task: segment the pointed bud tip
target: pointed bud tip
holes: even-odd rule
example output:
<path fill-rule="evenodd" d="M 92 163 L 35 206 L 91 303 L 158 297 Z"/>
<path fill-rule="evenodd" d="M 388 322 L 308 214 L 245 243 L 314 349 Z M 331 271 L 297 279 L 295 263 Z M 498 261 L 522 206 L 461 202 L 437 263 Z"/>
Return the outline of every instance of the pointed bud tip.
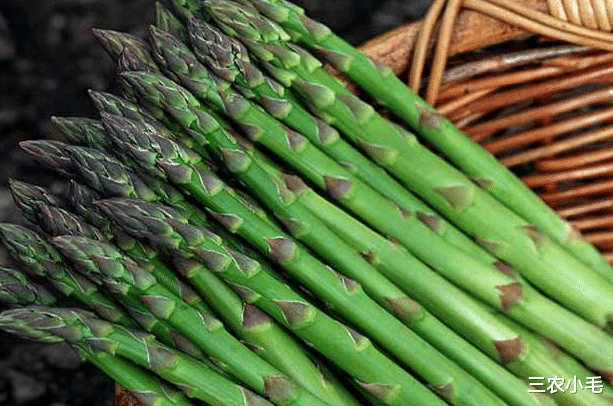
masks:
<path fill-rule="evenodd" d="M 102 99 L 102 92 L 97 91 L 93 89 L 88 89 L 87 91 L 88 95 L 93 102 L 96 103 Z"/>
<path fill-rule="evenodd" d="M 92 30 L 91 31 L 93 36 L 100 42 L 106 41 L 106 30 L 105 30 L 98 28 L 92 28 Z"/>

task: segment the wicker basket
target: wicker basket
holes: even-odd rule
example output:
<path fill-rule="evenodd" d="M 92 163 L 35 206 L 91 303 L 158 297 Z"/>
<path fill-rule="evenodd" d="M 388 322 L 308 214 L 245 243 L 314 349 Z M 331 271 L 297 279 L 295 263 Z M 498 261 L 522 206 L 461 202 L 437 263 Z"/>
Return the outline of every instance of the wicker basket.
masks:
<path fill-rule="evenodd" d="M 389 65 L 431 104 L 513 170 L 550 205 L 566 218 L 604 253 L 609 261 L 613 262 L 613 123 L 613 37 L 613 0 L 436 0 L 423 20 L 395 29 L 364 44 L 361 49 L 373 58 Z M 117 390 L 116 405 L 138 405 L 125 390 Z"/>

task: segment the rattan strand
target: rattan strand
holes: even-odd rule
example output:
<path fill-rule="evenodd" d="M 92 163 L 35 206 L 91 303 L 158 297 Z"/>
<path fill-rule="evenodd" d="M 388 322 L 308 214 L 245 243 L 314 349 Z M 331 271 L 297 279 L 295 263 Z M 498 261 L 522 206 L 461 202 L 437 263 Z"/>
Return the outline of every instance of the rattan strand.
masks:
<path fill-rule="evenodd" d="M 552 15 L 561 20 L 570 22 L 579 25 L 583 25 L 589 28 L 607 31 L 611 31 L 612 28 L 613 14 L 610 15 L 607 9 L 607 1 L 599 0 L 548 0 L 549 10 Z"/>
<path fill-rule="evenodd" d="M 531 9 L 511 0 L 435 0 L 423 21 L 415 44 L 408 81 L 408 85 L 415 91 L 419 91 L 428 56 L 428 50 L 438 26 L 438 34 L 425 96 L 426 101 L 433 104 L 438 100 L 438 92 L 444 77 L 444 72 L 447 62 L 449 46 L 455 20 L 461 6 L 470 9 L 522 28 L 530 32 L 570 43 L 613 51 L 613 34 L 604 31 L 610 31 L 609 16 L 606 6 L 593 7 L 590 0 L 549 0 L 550 15 Z M 570 20 L 571 24 L 566 23 L 566 16 L 571 16 Z"/>

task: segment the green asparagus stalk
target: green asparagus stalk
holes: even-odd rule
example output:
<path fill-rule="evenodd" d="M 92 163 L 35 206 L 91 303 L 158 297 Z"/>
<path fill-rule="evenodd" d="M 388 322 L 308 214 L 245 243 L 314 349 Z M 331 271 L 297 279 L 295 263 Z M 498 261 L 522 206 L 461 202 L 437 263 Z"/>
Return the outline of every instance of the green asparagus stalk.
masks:
<path fill-rule="evenodd" d="M 199 283 L 200 291 L 212 300 L 213 307 L 224 315 L 224 321 L 229 323 L 236 333 L 244 340 L 263 358 L 321 398 L 336 402 L 336 406 L 346 404 L 338 398 L 336 386 L 327 383 L 317 368 L 302 350 L 300 346 L 267 317 L 256 308 L 250 305 L 244 306 L 242 300 L 211 273 Z M 180 281 L 171 270 L 167 268 L 156 253 L 134 239 L 114 229 L 115 243 L 142 267 L 146 269 L 166 288 L 193 306 L 200 306 L 201 296 L 193 292 L 191 288 Z M 97 231 L 75 215 L 36 199 L 39 194 L 49 197 L 49 201 L 54 201 L 54 196 L 44 189 L 22 184 L 24 190 L 33 190 L 39 193 L 34 194 L 21 193 L 21 200 L 26 207 L 33 207 L 43 218 L 40 223 L 51 236 L 65 235 L 81 235 L 101 241 L 105 239 Z M 202 312 L 207 309 L 199 308 Z M 344 397 L 350 401 L 351 397 Z"/>
<path fill-rule="evenodd" d="M 55 305 L 57 301 L 56 297 L 48 290 L 43 286 L 35 282 L 28 280 L 24 273 L 14 268 L 0 267 L 0 301 L 8 304 L 24 306 L 32 305 L 51 306 Z"/>
<path fill-rule="evenodd" d="M 74 343 L 73 346 L 82 358 L 90 362 L 96 366 L 117 383 L 130 392 L 141 406 L 192 406 L 191 402 L 184 393 L 173 388 L 161 381 L 141 367 L 123 358 L 96 349 L 86 344 L 78 343 Z"/>
<path fill-rule="evenodd" d="M 139 298 L 156 316 L 172 325 L 201 348 L 209 356 L 217 360 L 226 371 L 253 390 L 270 399 L 273 403 L 285 405 L 321 405 L 328 404 L 298 386 L 279 371 L 253 353 L 226 331 L 222 323 L 210 313 L 204 313 L 192 307 L 159 284 L 152 275 L 109 244 L 81 237 L 67 236 L 60 236 L 53 239 L 53 243 L 63 253 L 69 257 L 84 271 L 101 277 L 105 283 L 120 295 L 131 295 Z"/>
<path fill-rule="evenodd" d="M 160 109 L 155 114 L 145 110 L 141 106 L 118 96 L 109 93 L 90 90 L 89 94 L 95 107 L 101 112 L 104 112 L 121 116 L 145 122 L 151 125 L 155 125 L 160 118 L 160 117 L 164 116 L 164 112 Z M 172 127 L 168 125 L 170 123 L 162 122 L 163 125 L 159 126 L 159 131 L 165 131 L 165 134 Z"/>
<path fill-rule="evenodd" d="M 159 72 L 159 69 L 151 57 L 148 44 L 139 38 L 132 35 L 108 30 L 93 29 L 92 32 L 99 42 L 111 57 L 117 61 L 117 68 L 118 72 L 124 71 L 137 70 L 155 72 Z"/>
<path fill-rule="evenodd" d="M 93 189 L 108 197 L 137 197 L 149 201 L 164 201 L 178 206 L 187 211 L 192 219 L 199 224 L 207 223 L 206 217 L 203 213 L 187 204 L 184 197 L 178 190 L 167 183 L 155 177 L 156 172 L 149 174 L 142 173 L 136 174 L 119 161 L 108 154 L 92 148 L 81 147 L 53 141 L 25 141 L 19 144 L 36 159 L 68 178 L 76 178 L 82 180 Z M 200 159 L 194 155 L 190 158 L 194 160 Z"/>
<path fill-rule="evenodd" d="M 38 224 L 44 232 L 52 236 L 59 235 L 81 235 L 100 240 L 106 239 L 98 229 L 83 221 L 75 215 L 60 207 L 41 202 L 37 202 L 33 204 L 40 213 L 41 220 Z"/>
<path fill-rule="evenodd" d="M 284 88 L 257 68 L 249 58 L 247 49 L 239 42 L 199 19 L 194 18 L 189 21 L 188 27 L 191 44 L 195 54 L 201 62 L 206 64 L 215 74 L 237 87 L 243 95 L 257 101 L 270 114 L 301 134 L 332 158 L 347 168 L 355 176 L 384 196 L 390 199 L 405 210 L 413 212 L 443 238 L 474 256 L 486 262 L 495 262 L 492 257 L 461 232 L 408 191 L 387 173 L 344 140 L 336 130 L 311 114 Z"/>
<path fill-rule="evenodd" d="M 540 336 L 520 325 L 519 325 L 503 315 L 499 315 L 501 320 L 506 324 L 515 329 L 521 332 L 522 336 L 541 352 L 548 354 L 550 358 L 554 360 L 566 372 L 564 377 L 568 380 L 577 377 L 584 383 L 588 377 L 594 376 L 593 372 L 589 370 L 575 358 L 551 341 L 541 336 Z M 605 381 L 603 385 L 602 397 L 606 397 L 608 402 L 613 398 L 613 387 Z"/>
<path fill-rule="evenodd" d="M 188 406 L 192 405 L 185 395 L 161 381 L 144 369 L 125 359 L 96 349 L 85 342 L 75 342 L 70 344 L 83 360 L 91 362 L 123 387 L 127 389 L 132 393 L 142 406 Z M 34 329 L 19 320 L 29 319 L 29 309 L 21 309 L 5 312 L 0 315 L 0 329 L 6 329 L 19 336 L 44 342 L 64 342 L 62 338 L 49 333 L 41 329 Z"/>
<path fill-rule="evenodd" d="M 151 57 L 148 44 L 140 39 L 132 35 L 108 30 L 103 30 L 95 29 L 93 31 L 95 36 L 107 51 L 107 52 L 117 63 L 117 72 L 137 70 L 142 71 L 159 72 L 159 69 Z M 133 101 L 135 98 L 133 91 L 127 83 L 123 82 L 120 77 L 119 82 L 125 96 Z"/>
<path fill-rule="evenodd" d="M 293 235 L 321 255 L 345 276 L 358 280 L 369 294 L 377 303 L 402 320 L 403 315 L 394 304 L 409 301 L 405 294 L 370 266 L 360 255 L 345 244 L 343 240 L 328 229 L 311 213 L 292 197 L 292 193 L 287 191 L 280 195 L 277 184 L 257 162 L 244 153 L 234 139 L 221 128 L 212 117 L 208 117 L 202 110 L 190 116 L 190 110 L 184 108 L 181 119 L 183 123 L 191 121 L 190 127 L 206 136 L 213 153 L 226 163 L 227 168 L 244 182 L 251 191 L 267 204 L 269 208 L 291 230 Z M 398 338 L 413 347 L 420 346 L 422 358 L 401 352 L 399 356 L 406 364 L 419 372 L 431 384 L 436 385 L 453 380 L 457 386 L 458 392 L 456 402 L 472 401 L 476 396 L 475 379 L 449 360 L 411 331 L 398 327 Z M 444 371 L 428 368 L 428 364 L 422 360 L 427 359 L 439 359 L 448 365 Z M 173 91 L 172 84 L 158 79 L 161 83 L 168 96 Z M 143 73 L 129 73 L 129 80 L 134 83 L 133 77 Z M 138 91 L 144 90 L 144 85 L 134 84 Z M 173 103 L 175 111 L 181 109 L 179 103 Z M 461 393 L 469 388 L 471 392 L 470 396 Z M 412 317 L 404 322 L 410 325 Z M 169 96 L 179 100 L 180 96 Z M 314 233 L 309 230 L 319 230 Z M 390 343 L 398 348 L 397 344 Z M 485 397 L 492 396 L 486 393 Z"/>
<path fill-rule="evenodd" d="M 194 346 L 166 325 L 153 317 L 148 310 L 139 303 L 133 300 L 123 300 L 122 304 L 129 311 L 129 315 L 115 302 L 97 288 L 96 284 L 67 266 L 65 259 L 59 252 L 37 233 L 20 226 L 9 224 L 0 224 L 0 239 L 7 247 L 12 256 L 26 267 L 28 271 L 47 279 L 62 293 L 73 298 L 105 319 L 130 327 L 136 326 L 135 320 L 149 331 L 153 332 L 166 343 L 174 345 L 191 354 L 200 354 Z"/>
<path fill-rule="evenodd" d="M 237 94 L 215 82 L 182 44 L 156 30 L 151 30 L 159 60 L 165 57 L 165 68 L 170 70 L 197 95 L 212 103 L 224 103 L 219 108 L 232 117 L 238 124 L 251 131 L 252 139 L 264 145 L 299 171 L 307 179 L 317 185 L 345 206 L 384 234 L 396 239 L 424 261 L 446 275 L 464 275 L 465 286 L 476 286 L 472 271 L 481 275 L 478 293 L 488 292 L 486 300 L 501 302 L 500 286 L 511 288 L 513 281 L 505 281 L 504 276 L 491 264 L 484 264 L 474 258 L 463 256 L 461 251 L 434 234 L 412 214 L 380 194 L 310 144 L 307 140 L 285 128 Z M 218 133 L 210 130 L 212 119 L 198 113 L 203 109 L 199 103 L 171 83 L 151 76 L 138 74 L 148 86 L 134 84 L 138 91 L 150 95 L 152 104 L 156 103 L 155 99 L 172 100 L 174 109 L 178 111 L 181 99 L 186 106 L 177 118 L 184 126 L 194 128 L 200 123 L 209 127 L 200 131 L 210 134 L 207 138 L 211 147 L 221 148 L 220 159 L 225 160 L 229 166 L 245 167 L 251 164 L 250 171 L 260 162 L 248 163 L 247 159 L 240 163 L 238 157 L 234 157 L 231 163 L 225 150 L 237 151 L 236 143 L 218 136 L 213 140 Z M 284 214 L 280 207 L 271 206 L 271 210 L 284 218 L 307 224 L 314 222 L 309 216 L 294 209 L 294 213 Z M 246 173 L 234 172 L 245 182 L 250 190 L 257 191 L 262 184 L 261 180 L 245 181 Z M 342 272 L 345 264 L 355 271 L 358 265 L 345 261 L 333 262 L 330 256 L 325 257 Z M 331 246 L 335 238 L 317 233 L 317 237 L 325 241 L 324 246 Z M 302 240 L 308 245 L 325 256 L 323 246 L 314 246 L 312 240 Z M 134 83 L 136 74 L 131 74 L 129 79 Z M 367 290 L 373 286 L 361 281 Z M 153 89 L 159 89 L 160 95 L 155 95 Z M 466 275 L 465 269 L 471 269 L 471 273 Z M 355 278 L 356 273 L 347 275 Z M 340 251 L 334 246 L 334 252 Z"/>
<path fill-rule="evenodd" d="M 109 145 L 107 138 L 104 134 L 104 128 L 99 120 L 87 118 L 77 117 L 66 118 L 62 117 L 52 117 L 51 120 L 53 126 L 53 130 L 66 140 L 69 144 L 83 146 L 93 148 L 98 145 L 100 149 L 107 149 Z"/>
<path fill-rule="evenodd" d="M 527 223 L 473 183 L 460 172 L 417 142 L 416 138 L 383 118 L 371 107 L 355 97 L 345 93 L 346 89 L 330 78 L 329 84 L 323 83 L 303 66 L 309 61 L 308 56 L 299 67 L 292 66 L 292 72 L 285 70 L 289 61 L 300 61 L 304 55 L 277 44 L 261 44 L 251 39 L 243 38 L 249 49 L 270 64 L 277 64 L 272 70 L 288 81 L 324 115 L 335 117 L 336 126 L 348 126 L 342 133 L 349 136 L 380 164 L 397 176 L 401 181 L 499 258 L 513 266 L 534 285 L 582 316 L 601 327 L 608 328 L 611 318 L 613 303 L 613 287 L 608 281 L 571 255 L 531 224 Z M 252 27 L 255 22 L 245 19 L 246 13 L 228 5 L 224 2 L 213 4 L 209 4 L 208 9 L 226 24 L 232 24 L 238 30 L 255 35 L 259 31 L 242 29 Z M 325 75 L 323 69 L 314 67 L 315 71 Z M 262 33 L 258 39 L 265 39 Z"/>
<path fill-rule="evenodd" d="M 210 232 L 190 226 L 180 214 L 167 207 L 149 204 L 136 200 L 111 199 L 98 202 L 105 212 L 134 235 L 146 238 L 160 250 L 195 261 L 201 261 L 238 291 L 246 302 L 255 304 L 302 339 L 351 376 L 360 386 L 386 404 L 392 405 L 411 404 L 443 404 L 376 348 L 367 337 L 331 318 L 293 290 L 279 278 L 250 258 L 224 248 Z M 360 298 L 359 285 L 326 269 L 322 273 L 313 268 L 311 279 L 324 279 L 335 286 L 341 284 L 344 289 L 351 289 L 351 296 Z M 161 239 L 160 224 L 166 224 Z M 195 268 L 194 273 L 201 269 Z"/>
<path fill-rule="evenodd" d="M 23 269 L 32 274 L 47 279 L 62 293 L 75 299 L 84 304 L 105 319 L 134 327 L 134 321 L 113 301 L 108 299 L 106 295 L 99 292 L 95 284 L 82 276 L 74 272 L 65 264 L 64 259 L 46 240 L 33 231 L 21 226 L 10 224 L 0 224 L 0 240 L 7 248 L 14 259 L 23 265 Z"/>
<path fill-rule="evenodd" d="M 118 357 L 126 358 L 136 364 L 151 371 L 182 389 L 188 397 L 202 400 L 213 406 L 241 406 L 248 404 L 267 406 L 271 403 L 248 390 L 230 381 L 211 370 L 207 365 L 161 344 L 152 337 L 137 330 L 128 330 L 95 317 L 93 314 L 78 309 L 62 309 L 26 308 L 17 310 L 2 312 L 0 319 L 0 325 L 4 329 L 24 333 L 34 338 L 58 341 L 62 339 L 72 344 L 80 345 Z"/>
<path fill-rule="evenodd" d="M 370 218 L 386 235 L 390 235 L 419 255 L 421 259 L 432 265 L 450 279 L 475 293 L 482 299 L 501 310 L 508 311 L 513 307 L 521 306 L 521 309 L 512 309 L 513 314 L 520 314 L 524 321 L 528 320 L 534 325 L 545 322 L 548 329 L 558 335 L 570 336 L 568 329 L 560 328 L 553 319 L 564 320 L 566 316 L 581 321 L 561 308 L 556 308 L 547 301 L 537 298 L 528 299 L 528 295 L 524 296 L 521 285 L 492 266 L 488 268 L 454 250 L 431 234 L 426 227 L 402 227 L 407 224 L 418 224 L 414 217 L 407 221 L 406 215 L 392 206 L 387 212 L 385 210 L 389 203 L 373 194 L 361 194 L 358 190 L 359 183 L 348 173 L 336 168 L 336 178 L 350 179 L 352 183 L 343 185 L 351 189 L 346 194 L 354 201 L 351 207 L 362 213 L 370 208 Z M 167 58 L 177 66 L 181 66 L 176 60 L 186 60 L 185 64 L 190 67 L 191 72 L 179 72 L 177 68 L 172 71 L 181 79 L 183 74 L 188 74 L 197 71 L 197 65 L 174 43 L 163 41 L 164 47 L 157 47 L 158 51 L 168 50 L 168 55 L 173 55 L 175 59 Z M 276 127 L 262 115 L 254 115 L 249 124 L 254 129 L 258 123 L 263 127 L 253 131 L 265 137 L 269 136 Z M 605 357 L 598 357 L 595 350 L 589 357 L 591 364 L 610 369 Z M 171 86 L 165 82 L 164 95 L 174 101 L 175 109 L 181 96 L 173 96 Z M 351 222 L 341 222 L 332 218 L 328 220 L 339 228 L 353 228 Z M 389 223 L 381 223 L 381 212 L 388 213 Z M 580 336 L 586 324 L 582 322 L 574 330 Z M 542 308 L 548 308 L 551 314 L 557 317 L 543 317 Z M 319 156 L 315 155 L 309 168 L 316 167 Z M 602 344 L 605 337 L 603 333 L 601 337 L 596 337 L 593 342 Z M 183 82 L 202 80 L 202 76 L 195 79 L 193 74 Z M 256 185 L 262 185 L 262 181 L 249 183 L 251 189 L 256 189 Z M 196 119 L 186 120 L 193 129 Z M 284 148 L 287 152 L 283 157 L 291 155 L 291 148 Z M 248 114 L 245 107 L 239 110 L 241 114 Z M 300 220 L 296 211 L 291 218 Z M 288 132 L 279 130 L 279 138 Z M 227 143 L 225 148 L 238 148 Z M 476 282 L 474 276 L 475 271 L 480 277 Z M 274 146 L 284 146 L 283 142 L 277 142 Z M 154 35 L 162 42 L 160 33 Z M 363 285 L 368 289 L 370 285 L 362 281 Z M 310 178 L 315 184 L 320 179 Z M 192 87 L 196 89 L 205 87 L 201 85 Z M 209 85 L 207 95 L 213 91 Z M 303 146 L 300 155 L 305 155 Z M 280 209 L 275 206 L 274 210 L 278 213 Z M 330 237 L 325 237 L 325 241 L 331 241 Z M 321 178 L 327 178 L 325 173 Z M 470 273 L 464 270 L 470 268 Z M 356 201 L 361 198 L 362 203 Z M 395 273 L 402 273 L 400 269 Z M 242 117 L 233 117 L 240 120 Z M 182 115 L 189 117 L 188 113 Z M 573 345 L 578 341 L 573 340 Z M 186 97 L 188 104 L 190 99 Z M 196 103 L 190 102 L 197 107 Z"/>
<path fill-rule="evenodd" d="M 441 151 L 457 166 L 486 190 L 559 244 L 565 247 L 581 260 L 611 279 L 612 271 L 611 267 L 597 250 L 584 239 L 580 235 L 569 223 L 561 218 L 494 157 L 450 123 L 396 77 L 390 68 L 378 64 L 333 33 L 330 29 L 306 16 L 301 9 L 284 0 L 249 0 L 258 10 L 290 31 L 293 39 L 313 49 L 321 55 L 337 69 L 344 73 L 364 89 L 380 103 L 391 110 L 418 132 L 431 144 Z"/>
<path fill-rule="evenodd" d="M 447 295 L 440 295 L 440 284 L 428 286 L 419 265 L 407 252 L 359 222 L 315 193 L 303 183 L 293 177 L 287 180 L 304 203 L 328 225 L 358 250 L 368 253 L 368 257 L 397 284 L 445 321 L 451 324 L 453 319 L 442 310 L 448 300 Z M 605 356 L 603 352 L 613 347 L 613 342 L 609 335 L 552 301 L 541 295 L 527 284 L 516 282 L 520 289 L 513 293 L 507 291 L 506 301 L 502 301 L 500 306 L 493 306 L 518 322 L 544 335 L 579 358 L 591 368 L 611 379 L 611 354 Z M 514 269 L 502 266 L 499 271 L 508 273 L 512 281 Z M 487 353 L 492 354 L 484 346 L 479 347 Z M 416 275 L 410 276 L 414 269 Z"/>
<path fill-rule="evenodd" d="M 42 218 L 41 226 L 45 232 L 52 236 L 69 235 L 81 236 L 100 241 L 105 241 L 114 238 L 118 241 L 125 252 L 143 268 L 147 270 L 165 287 L 186 302 L 202 311 L 207 311 L 202 298 L 189 286 L 177 278 L 173 271 L 164 264 L 155 251 L 141 244 L 136 240 L 116 231 L 114 235 L 104 236 L 94 227 L 88 224 L 82 219 L 77 216 L 58 207 L 40 202 L 35 204 L 41 214 Z"/>

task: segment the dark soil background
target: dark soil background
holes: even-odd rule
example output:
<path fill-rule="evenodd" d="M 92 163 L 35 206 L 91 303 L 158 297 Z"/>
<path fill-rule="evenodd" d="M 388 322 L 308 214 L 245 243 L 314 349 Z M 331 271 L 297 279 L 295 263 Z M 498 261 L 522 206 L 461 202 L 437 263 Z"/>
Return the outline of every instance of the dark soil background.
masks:
<path fill-rule="evenodd" d="M 143 36 L 149 23 L 153 21 L 154 0 L 0 0 L 0 222 L 22 222 L 6 187 L 6 182 L 10 177 L 54 188 L 59 184 L 54 175 L 36 165 L 16 144 L 23 140 L 50 137 L 50 116 L 75 116 L 96 117 L 86 94 L 87 89 L 114 90 L 114 66 L 89 33 L 95 27 L 123 31 Z M 113 383 L 90 365 L 83 364 L 67 346 L 32 343 L 0 332 L 0 405 L 13 406 L 112 406 Z M 325 23 L 353 44 L 358 44 L 375 35 L 422 16 L 431 0 L 302 0 L 297 2 L 308 10 L 311 16 Z M 6 265 L 11 260 L 0 250 L 0 265 Z"/>

